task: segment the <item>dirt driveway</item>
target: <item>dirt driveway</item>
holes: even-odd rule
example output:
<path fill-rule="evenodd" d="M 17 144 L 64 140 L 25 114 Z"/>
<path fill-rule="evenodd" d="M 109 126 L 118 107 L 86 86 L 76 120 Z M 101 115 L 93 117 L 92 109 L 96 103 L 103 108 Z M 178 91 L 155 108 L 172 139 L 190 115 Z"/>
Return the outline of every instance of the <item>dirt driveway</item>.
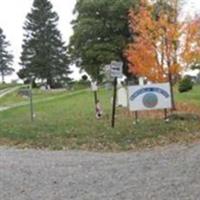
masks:
<path fill-rule="evenodd" d="M 0 149 L 0 199 L 3 200 L 90 200 L 200 200 L 200 144 L 194 144 L 189 146 L 184 146 L 172 145 L 167 147 L 148 150 L 142 152 L 122 153 L 93 153 L 73 151 L 56 151 L 58 152 L 35 150 L 19 150 L 2 147 Z"/>

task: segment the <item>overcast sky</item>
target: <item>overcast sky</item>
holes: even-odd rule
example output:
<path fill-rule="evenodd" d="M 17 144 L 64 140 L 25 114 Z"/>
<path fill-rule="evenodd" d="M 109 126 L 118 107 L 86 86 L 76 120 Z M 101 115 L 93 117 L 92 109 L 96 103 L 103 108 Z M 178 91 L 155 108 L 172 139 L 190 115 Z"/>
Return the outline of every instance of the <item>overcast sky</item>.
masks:
<path fill-rule="evenodd" d="M 30 11 L 33 1 L 34 0 L 0 0 L 0 26 L 3 30 L 5 35 L 6 35 L 7 39 L 11 44 L 11 48 L 15 57 L 14 63 L 14 67 L 17 72 L 20 67 L 18 66 L 19 61 L 19 57 L 21 52 L 21 48 L 23 37 L 24 32 L 22 28 L 24 24 L 26 15 Z M 74 17 L 72 13 L 75 5 L 76 0 L 50 0 L 53 5 L 53 10 L 56 11 L 60 18 L 59 22 L 58 27 L 62 34 L 64 40 L 68 43 L 70 35 L 72 35 L 72 29 L 70 23 Z M 187 2 L 185 6 L 185 13 L 192 14 L 196 13 L 200 13 L 200 0 L 184 0 Z M 17 79 L 16 73 L 11 76 L 5 80 Z M 74 78 L 79 78 L 78 71 L 77 69 L 73 75 Z"/>
<path fill-rule="evenodd" d="M 16 71 L 18 71 L 20 67 L 18 63 L 19 63 L 19 59 L 21 51 L 21 47 L 23 38 L 23 34 L 24 32 L 22 27 L 23 27 L 26 17 L 27 13 L 30 12 L 33 2 L 33 0 L 0 0 L 0 26 L 3 30 L 5 35 L 6 35 L 7 39 L 11 44 L 11 48 L 10 48 L 13 52 L 15 57 L 14 62 L 14 67 Z M 72 35 L 72 29 L 70 23 L 73 18 L 73 16 L 72 12 L 74 8 L 76 0 L 51 0 L 51 1 L 53 5 L 53 10 L 56 11 L 59 16 L 59 21 L 58 28 L 61 32 L 63 38 L 67 45 L 70 35 Z M 9 81 L 12 79 L 18 79 L 17 75 L 13 74 L 12 76 L 8 77 L 6 77 L 6 80 Z M 78 70 L 76 69 L 74 74 L 73 75 L 73 76 L 78 78 Z"/>

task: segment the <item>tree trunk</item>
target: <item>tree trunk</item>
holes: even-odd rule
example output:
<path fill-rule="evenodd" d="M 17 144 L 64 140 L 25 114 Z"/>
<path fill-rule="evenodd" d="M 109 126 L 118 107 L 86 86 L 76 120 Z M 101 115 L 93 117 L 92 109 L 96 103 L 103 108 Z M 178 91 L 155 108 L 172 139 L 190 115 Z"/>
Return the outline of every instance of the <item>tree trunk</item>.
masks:
<path fill-rule="evenodd" d="M 173 84 L 172 75 L 170 69 L 170 64 L 168 61 L 168 79 L 170 86 L 171 99 L 172 111 L 176 110 L 175 100 L 174 97 Z"/>
<path fill-rule="evenodd" d="M 54 88 L 54 84 L 53 83 L 52 78 L 48 77 L 50 78 L 47 78 L 47 85 L 50 86 L 51 89 Z"/>

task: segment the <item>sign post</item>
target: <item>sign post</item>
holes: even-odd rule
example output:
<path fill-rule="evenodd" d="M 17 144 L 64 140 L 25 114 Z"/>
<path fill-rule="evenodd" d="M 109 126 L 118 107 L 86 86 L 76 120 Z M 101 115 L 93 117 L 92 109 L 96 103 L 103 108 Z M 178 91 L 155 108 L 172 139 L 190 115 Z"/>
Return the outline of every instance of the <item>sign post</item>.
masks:
<path fill-rule="evenodd" d="M 168 120 L 167 109 L 165 107 L 164 112 L 164 120 L 167 121 Z"/>
<path fill-rule="evenodd" d="M 114 77 L 114 83 L 113 98 L 112 114 L 112 116 L 111 127 L 114 128 L 115 126 L 115 119 L 116 105 L 117 89 L 117 78 L 121 78 L 122 76 L 122 70 L 123 64 L 122 62 L 112 61 L 110 67 L 110 74 L 113 79 Z"/>
<path fill-rule="evenodd" d="M 96 106 L 96 104 L 98 99 L 97 96 L 97 91 L 94 91 L 94 100 Z"/>
<path fill-rule="evenodd" d="M 114 87 L 113 96 L 113 100 L 112 115 L 112 120 L 111 125 L 113 129 L 115 125 L 115 116 L 116 106 L 116 102 L 117 88 L 117 77 L 115 77 L 114 80 Z"/>
<path fill-rule="evenodd" d="M 98 119 L 101 117 L 102 113 L 102 112 L 98 98 L 97 93 L 98 87 L 97 86 L 97 82 L 95 81 L 93 82 L 91 82 L 91 89 L 94 93 L 94 103 L 95 107 L 96 117 Z"/>
<path fill-rule="evenodd" d="M 137 125 L 138 121 L 138 111 L 135 111 L 135 122 Z"/>
<path fill-rule="evenodd" d="M 98 86 L 97 88 L 97 83 L 95 82 L 91 82 L 91 88 L 94 93 L 94 101 L 96 106 L 96 104 L 98 99 L 97 94 Z"/>
<path fill-rule="evenodd" d="M 33 108 L 33 104 L 32 91 L 32 78 L 31 78 L 29 91 L 30 105 L 30 110 L 31 118 L 31 122 L 35 121 L 34 120 L 34 115 Z"/>

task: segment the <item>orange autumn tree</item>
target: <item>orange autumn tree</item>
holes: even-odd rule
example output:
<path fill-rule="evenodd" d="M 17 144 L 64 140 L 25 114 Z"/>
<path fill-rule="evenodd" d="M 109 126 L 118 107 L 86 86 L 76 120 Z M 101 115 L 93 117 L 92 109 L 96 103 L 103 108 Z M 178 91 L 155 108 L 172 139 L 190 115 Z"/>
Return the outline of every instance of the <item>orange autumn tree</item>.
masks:
<path fill-rule="evenodd" d="M 130 10 L 129 15 L 130 24 L 130 28 L 133 33 L 133 42 L 129 45 L 125 51 L 125 55 L 129 64 L 129 71 L 133 74 L 138 76 L 145 77 L 152 82 L 157 83 L 165 82 L 169 81 L 172 97 L 172 108 L 175 109 L 175 105 L 173 91 L 173 82 L 178 75 L 183 70 L 184 66 L 182 63 L 183 52 L 185 51 L 184 46 L 185 41 L 183 41 L 186 29 L 184 24 L 178 20 L 179 10 L 179 0 L 170 0 L 166 2 L 172 10 L 169 13 L 161 9 L 159 13 L 155 17 L 153 14 L 153 10 L 154 6 L 147 0 L 143 0 L 140 7 L 138 11 Z"/>
<path fill-rule="evenodd" d="M 196 18 L 187 23 L 186 27 L 185 44 L 183 54 L 183 59 L 187 66 L 189 66 L 194 69 L 200 69 L 200 17 L 196 17 Z"/>

